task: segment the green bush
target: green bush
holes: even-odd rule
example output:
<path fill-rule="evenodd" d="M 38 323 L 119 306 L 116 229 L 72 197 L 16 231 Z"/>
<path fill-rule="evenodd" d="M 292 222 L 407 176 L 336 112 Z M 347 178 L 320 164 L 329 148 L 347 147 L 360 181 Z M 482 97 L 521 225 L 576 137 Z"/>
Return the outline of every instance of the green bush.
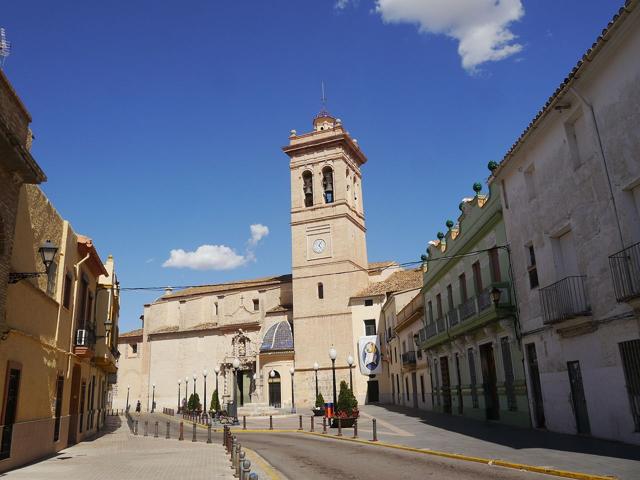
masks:
<path fill-rule="evenodd" d="M 213 411 L 217 412 L 221 411 L 221 408 L 219 400 L 218 393 L 217 389 L 213 392 L 210 405 L 210 410 Z"/>
<path fill-rule="evenodd" d="M 345 414 L 347 417 L 356 416 L 358 415 L 358 410 L 357 408 L 358 404 L 356 399 L 351 390 L 348 386 L 346 381 L 342 380 L 340 384 L 340 389 L 336 408 L 336 412 L 341 413 L 343 417 Z"/>
<path fill-rule="evenodd" d="M 191 411 L 196 411 L 201 409 L 201 406 L 199 396 L 197 393 L 190 395 L 187 405 L 188 410 Z"/>
<path fill-rule="evenodd" d="M 318 408 L 324 408 L 325 401 L 323 396 L 322 393 L 318 393 L 317 398 L 316 396 L 315 407 Z"/>

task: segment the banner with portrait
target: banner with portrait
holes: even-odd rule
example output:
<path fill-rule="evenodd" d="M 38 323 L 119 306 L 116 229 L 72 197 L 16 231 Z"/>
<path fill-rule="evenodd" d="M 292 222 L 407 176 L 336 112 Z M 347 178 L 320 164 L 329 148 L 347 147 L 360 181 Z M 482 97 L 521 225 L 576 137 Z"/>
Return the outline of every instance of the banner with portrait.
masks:
<path fill-rule="evenodd" d="M 361 336 L 358 342 L 358 355 L 361 373 L 367 375 L 378 374 L 382 372 L 382 363 L 380 345 L 378 336 L 374 335 L 369 336 Z"/>

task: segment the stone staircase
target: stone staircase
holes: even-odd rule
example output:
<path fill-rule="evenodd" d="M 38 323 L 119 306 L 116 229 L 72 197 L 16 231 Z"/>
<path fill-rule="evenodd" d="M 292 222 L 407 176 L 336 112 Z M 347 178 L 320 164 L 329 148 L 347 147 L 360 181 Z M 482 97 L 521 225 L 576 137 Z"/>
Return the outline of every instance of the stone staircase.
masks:
<path fill-rule="evenodd" d="M 289 411 L 285 409 L 279 409 L 272 406 L 266 403 L 250 403 L 245 405 L 238 408 L 238 417 L 245 416 L 249 417 L 254 416 L 283 415 L 289 413 Z"/>

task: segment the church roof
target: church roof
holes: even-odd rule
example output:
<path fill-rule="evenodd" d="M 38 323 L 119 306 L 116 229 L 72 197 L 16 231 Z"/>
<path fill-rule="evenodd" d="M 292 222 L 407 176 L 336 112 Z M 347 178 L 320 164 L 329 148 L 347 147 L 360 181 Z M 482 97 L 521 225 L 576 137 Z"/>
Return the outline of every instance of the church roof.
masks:
<path fill-rule="evenodd" d="M 293 350 L 294 346 L 292 330 L 288 321 L 281 321 L 271 326 L 265 334 L 260 348 L 260 352 L 283 351 Z"/>
<path fill-rule="evenodd" d="M 138 329 L 123 333 L 122 333 L 118 335 L 118 338 L 124 338 L 140 336 L 143 334 L 143 329 Z"/>
<path fill-rule="evenodd" d="M 173 299 L 183 297 L 222 292 L 251 288 L 262 287 L 290 283 L 292 278 L 290 274 L 285 275 L 265 277 L 255 279 L 235 281 L 226 283 L 198 286 L 186 288 L 175 292 L 163 295 L 160 299 L 165 300 Z"/>
<path fill-rule="evenodd" d="M 384 280 L 379 282 L 373 282 L 367 287 L 356 294 L 351 298 L 367 297 L 369 296 L 384 295 L 389 293 L 413 289 L 422 287 L 423 283 L 423 273 L 421 268 L 410 270 L 402 270 L 394 273 Z"/>

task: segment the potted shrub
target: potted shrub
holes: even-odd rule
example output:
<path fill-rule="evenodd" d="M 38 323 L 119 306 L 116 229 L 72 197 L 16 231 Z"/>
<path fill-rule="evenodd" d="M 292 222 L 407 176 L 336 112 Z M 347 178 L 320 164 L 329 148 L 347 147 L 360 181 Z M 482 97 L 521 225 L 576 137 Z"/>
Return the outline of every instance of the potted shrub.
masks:
<path fill-rule="evenodd" d="M 322 394 L 320 393 L 319 393 L 316 398 L 315 405 L 312 409 L 314 416 L 323 416 L 325 412 L 325 408 L 324 407 L 325 401 Z"/>
<path fill-rule="evenodd" d="M 346 381 L 341 381 L 340 386 L 340 390 L 337 403 L 335 415 L 332 420 L 332 426 L 337 428 L 339 418 L 342 428 L 348 428 L 353 427 L 354 424 L 359 415 L 358 404 L 356 399 L 352 391 L 347 385 Z"/>

